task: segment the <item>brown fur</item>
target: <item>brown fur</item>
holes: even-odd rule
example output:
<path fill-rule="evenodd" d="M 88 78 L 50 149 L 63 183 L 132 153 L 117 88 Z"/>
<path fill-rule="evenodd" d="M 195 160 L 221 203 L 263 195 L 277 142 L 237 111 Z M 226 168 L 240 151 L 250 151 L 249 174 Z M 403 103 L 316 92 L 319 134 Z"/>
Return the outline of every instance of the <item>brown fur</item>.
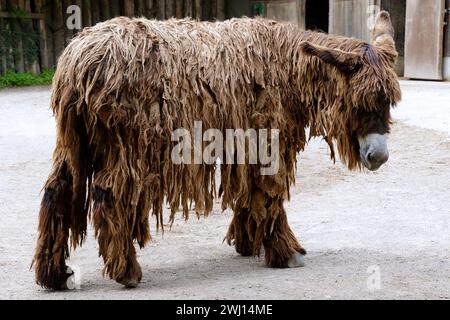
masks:
<path fill-rule="evenodd" d="M 172 210 L 171 221 L 180 206 L 186 219 L 189 215 L 189 203 L 195 203 L 195 213 L 207 215 L 211 211 L 216 188 L 214 179 L 216 167 L 212 165 L 174 165 L 170 159 L 172 130 L 179 128 L 193 130 L 194 120 L 202 120 L 204 129 L 263 128 L 280 130 L 280 172 L 274 176 L 260 176 L 258 166 L 242 165 L 222 165 L 221 170 L 222 207 L 234 209 L 235 215 L 226 238 L 243 255 L 258 254 L 264 245 L 267 265 L 284 268 L 294 252 L 305 253 L 289 227 L 283 203 L 289 196 L 289 187 L 294 181 L 297 153 L 303 150 L 308 139 L 305 129 L 310 127 L 310 137 L 321 136 L 328 142 L 334 158 L 334 140 L 341 159 L 352 169 L 360 167 L 357 136 L 371 132 L 389 130 L 389 108 L 400 99 L 399 85 L 393 69 L 396 51 L 388 36 L 379 37 L 376 47 L 359 40 L 311 32 L 300 32 L 295 25 L 260 19 L 235 19 L 218 23 L 199 22 L 188 20 L 153 21 L 142 19 L 117 18 L 86 29 L 71 42 L 60 58 L 54 82 L 52 104 L 58 126 L 57 145 L 54 156 L 54 170 L 47 183 L 40 216 L 39 235 L 35 258 L 37 282 L 44 287 L 59 289 L 65 280 L 65 259 L 69 255 L 67 241 L 70 235 L 72 246 L 80 245 L 85 237 L 87 214 L 91 212 L 107 275 L 121 283 L 131 279 L 140 280 L 141 271 L 135 257 L 134 240 L 142 247 L 150 240 L 148 221 L 150 212 L 157 217 L 158 227 L 163 228 L 163 200 L 167 200 Z"/>

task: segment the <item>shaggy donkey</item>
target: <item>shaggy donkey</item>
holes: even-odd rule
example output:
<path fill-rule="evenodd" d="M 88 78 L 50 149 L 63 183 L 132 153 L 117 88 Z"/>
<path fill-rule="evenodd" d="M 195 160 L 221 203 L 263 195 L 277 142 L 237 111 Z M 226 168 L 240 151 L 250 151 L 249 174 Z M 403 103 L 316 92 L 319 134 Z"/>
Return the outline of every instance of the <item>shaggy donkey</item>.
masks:
<path fill-rule="evenodd" d="M 136 258 L 134 240 L 142 247 L 150 240 L 148 215 L 155 214 L 159 228 L 163 228 L 163 201 L 170 203 L 172 220 L 180 207 L 186 219 L 189 215 L 190 204 L 195 203 L 195 213 L 207 215 L 212 209 L 214 196 L 222 196 L 222 209 L 231 208 L 234 214 L 226 239 L 242 256 L 258 255 L 263 247 L 267 264 L 271 267 L 297 267 L 303 265 L 304 250 L 289 227 L 283 204 L 289 197 L 289 187 L 294 181 L 297 153 L 303 150 L 308 140 L 306 128 L 310 137 L 322 136 L 328 143 L 334 159 L 336 147 L 340 157 L 350 169 L 366 168 L 376 171 L 388 158 L 386 138 L 390 125 L 390 107 L 400 100 L 401 94 L 394 66 L 397 55 L 389 13 L 380 12 L 373 33 L 373 44 L 354 39 L 300 30 L 294 25 L 262 19 L 236 19 L 215 23 L 187 20 L 151 21 L 143 19 L 117 18 L 86 29 L 74 38 L 60 58 L 53 86 L 52 106 L 57 121 L 57 143 L 53 158 L 54 166 L 46 185 L 39 216 L 39 232 L 34 262 L 37 283 L 46 288 L 63 289 L 69 276 L 65 262 L 69 255 L 69 246 L 75 248 L 85 240 L 88 216 L 93 222 L 100 252 L 105 264 L 104 273 L 125 286 L 135 287 L 143 276 Z M 204 129 L 278 129 L 280 133 L 278 175 L 262 176 L 258 165 L 222 165 L 218 195 L 215 183 L 216 165 L 175 165 L 170 158 L 172 147 L 171 132 L 179 128 L 193 129 L 194 121 L 202 121 Z"/>

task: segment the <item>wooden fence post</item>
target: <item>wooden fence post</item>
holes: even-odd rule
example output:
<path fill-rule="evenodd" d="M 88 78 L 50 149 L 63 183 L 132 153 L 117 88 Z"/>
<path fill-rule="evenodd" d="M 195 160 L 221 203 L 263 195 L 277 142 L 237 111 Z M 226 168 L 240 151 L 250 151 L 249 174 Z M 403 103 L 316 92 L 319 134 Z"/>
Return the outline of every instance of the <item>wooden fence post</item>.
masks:
<path fill-rule="evenodd" d="M 124 0 L 124 15 L 130 17 L 134 17 L 135 15 L 135 5 L 134 0 Z"/>
<path fill-rule="evenodd" d="M 36 74 L 40 73 L 40 60 L 39 58 L 40 46 L 35 43 L 34 42 L 33 47 L 36 51 L 32 61 L 28 61 L 28 56 L 26 56 L 25 63 L 25 68 L 27 72 L 31 72 Z M 33 19 L 26 19 L 28 20 L 24 22 L 27 25 L 37 38 L 39 41 L 39 30 L 34 26 L 38 25 L 34 23 Z M 31 6 L 31 0 L 26 0 L 24 4 L 24 11 L 30 14 L 32 13 Z M 29 50 L 28 44 L 24 44 L 24 50 Z"/>
<path fill-rule="evenodd" d="M 121 14 L 120 5 L 120 1 L 118 0 L 111 0 L 110 3 L 110 10 L 111 18 L 120 16 Z"/>
<path fill-rule="evenodd" d="M 145 5 L 145 0 L 136 0 L 135 5 L 135 16 L 137 17 L 141 17 L 145 15 L 145 10 L 146 12 Z"/>
<path fill-rule="evenodd" d="M 165 13 L 166 13 L 165 6 L 165 0 L 157 0 L 157 18 L 160 20 L 164 20 L 166 16 Z"/>
<path fill-rule="evenodd" d="M 98 0 L 91 0 L 91 9 L 92 21 L 91 25 L 94 25 L 100 22 L 101 21 L 100 12 L 100 4 Z"/>
<path fill-rule="evenodd" d="M 47 58 L 48 68 L 52 68 L 56 66 L 56 57 L 54 41 L 54 24 L 52 20 L 52 5 L 51 0 L 40 0 L 42 5 L 41 9 L 41 13 L 44 14 L 45 36 L 45 42 L 47 46 Z"/>
<path fill-rule="evenodd" d="M 193 17 L 193 0 L 184 0 L 184 16 L 187 17 Z"/>
<path fill-rule="evenodd" d="M 39 38 L 40 48 L 40 61 L 41 71 L 52 67 L 52 63 L 49 57 L 50 49 L 48 45 L 47 30 L 46 31 L 45 19 L 42 19 L 38 21 Z M 45 0 L 35 0 L 35 7 L 36 13 L 43 13 L 43 1 Z"/>
<path fill-rule="evenodd" d="M 180 19 L 183 18 L 183 0 L 176 0 L 175 5 L 175 14 L 176 18 Z"/>
<path fill-rule="evenodd" d="M 146 10 L 145 14 L 147 18 L 154 18 L 157 16 L 156 7 L 156 0 L 146 0 Z"/>
<path fill-rule="evenodd" d="M 202 18 L 202 0 L 195 0 L 195 17 L 197 20 L 201 20 Z"/>
<path fill-rule="evenodd" d="M 100 13 L 101 21 L 105 21 L 111 18 L 110 5 L 111 2 L 115 2 L 114 1 L 102 0 L 100 0 Z"/>
<path fill-rule="evenodd" d="M 82 22 L 84 27 L 93 25 L 92 24 L 91 9 L 91 4 L 90 0 L 82 0 Z"/>
<path fill-rule="evenodd" d="M 52 7 L 52 16 L 48 17 L 48 18 L 53 20 L 54 32 L 54 42 L 55 62 L 64 49 L 65 37 L 65 29 L 63 13 L 63 8 L 62 1 L 58 0 L 52 0 L 51 9 Z"/>
<path fill-rule="evenodd" d="M 166 7 L 165 18 L 168 19 L 174 17 L 175 5 L 174 0 L 166 0 Z"/>
<path fill-rule="evenodd" d="M 3 53 L 1 57 L 0 58 L 0 74 L 4 74 L 7 70 L 8 69 L 7 65 L 6 56 L 6 47 L 4 44 L 0 44 L 0 48 L 3 47 L 2 53 Z M 4 20 L 5 19 L 0 18 L 0 30 L 3 32 L 7 31 L 6 30 L 6 24 Z M 4 0 L 3 0 L 1 1 L 0 2 L 0 11 L 4 9 Z"/>
<path fill-rule="evenodd" d="M 226 5 L 225 0 L 217 0 L 217 20 L 222 21 L 226 19 Z"/>

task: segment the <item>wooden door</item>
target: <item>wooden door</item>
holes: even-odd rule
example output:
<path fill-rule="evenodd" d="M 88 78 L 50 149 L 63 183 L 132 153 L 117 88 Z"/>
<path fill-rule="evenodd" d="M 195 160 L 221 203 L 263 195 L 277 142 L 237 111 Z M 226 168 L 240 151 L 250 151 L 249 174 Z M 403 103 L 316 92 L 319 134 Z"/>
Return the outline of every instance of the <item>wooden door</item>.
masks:
<path fill-rule="evenodd" d="M 371 40 L 371 29 L 373 26 L 373 22 L 376 15 L 380 9 L 380 0 L 330 0 L 329 11 L 330 9 L 329 33 L 332 34 L 358 38 L 370 42 Z"/>
<path fill-rule="evenodd" d="M 438 80 L 442 80 L 443 62 L 443 42 L 444 28 L 445 6 L 445 0 L 407 0 L 406 13 L 405 60 L 405 77 L 416 79 Z"/>

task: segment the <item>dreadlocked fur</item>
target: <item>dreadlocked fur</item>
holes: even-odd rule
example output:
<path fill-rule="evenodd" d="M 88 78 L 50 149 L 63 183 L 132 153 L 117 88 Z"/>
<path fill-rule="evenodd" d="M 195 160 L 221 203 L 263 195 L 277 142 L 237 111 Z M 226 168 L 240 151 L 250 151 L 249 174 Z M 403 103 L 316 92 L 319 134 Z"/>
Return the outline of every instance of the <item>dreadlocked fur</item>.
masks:
<path fill-rule="evenodd" d="M 157 217 L 158 227 L 163 228 L 163 204 L 165 200 L 171 205 L 171 221 L 180 207 L 187 220 L 191 203 L 195 203 L 195 212 L 199 215 L 211 212 L 216 194 L 215 165 L 173 165 L 170 157 L 173 144 L 170 132 L 181 127 L 193 132 L 195 121 L 202 121 L 204 130 L 214 128 L 223 131 L 230 128 L 278 129 L 280 133 L 280 169 L 276 176 L 261 176 L 258 165 L 222 165 L 220 192 L 223 209 L 231 208 L 235 213 L 226 238 L 242 255 L 257 255 L 264 245 L 267 264 L 274 267 L 284 267 L 295 252 L 305 254 L 288 225 L 283 203 L 289 196 L 289 187 L 294 181 L 297 153 L 303 150 L 308 140 L 306 128 L 310 137 L 322 136 L 328 142 L 334 159 L 334 147 L 351 170 L 360 167 L 357 135 L 373 132 L 385 133 L 389 131 L 389 108 L 400 99 L 400 92 L 393 66 L 397 54 L 391 37 L 386 37 L 381 27 L 378 47 L 358 40 L 312 32 L 301 32 L 295 25 L 262 19 L 236 19 L 215 23 L 180 20 L 159 21 L 121 17 L 87 28 L 74 38 L 60 58 L 53 86 L 52 107 L 57 121 L 57 144 L 54 156 L 54 168 L 46 185 L 40 213 L 39 236 L 34 260 L 37 282 L 46 288 L 62 289 L 67 278 L 65 260 L 69 256 L 68 239 L 74 248 L 82 244 L 86 234 L 87 218 L 91 214 L 105 266 L 104 271 L 113 279 L 130 286 L 130 279 L 140 280 L 141 274 L 133 244 L 135 239 L 142 248 L 150 239 L 148 220 L 150 212 Z"/>

